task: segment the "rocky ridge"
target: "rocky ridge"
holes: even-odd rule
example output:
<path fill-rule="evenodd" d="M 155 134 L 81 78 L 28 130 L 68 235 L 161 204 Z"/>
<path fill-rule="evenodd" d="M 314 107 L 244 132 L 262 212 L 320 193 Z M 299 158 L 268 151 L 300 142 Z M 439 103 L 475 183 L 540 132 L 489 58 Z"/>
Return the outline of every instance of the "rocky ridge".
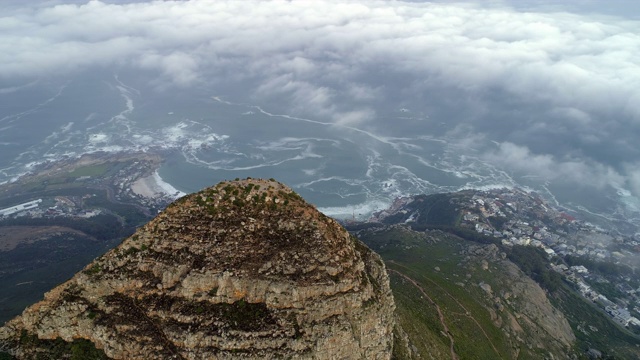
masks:
<path fill-rule="evenodd" d="M 390 359 L 393 341 L 394 305 L 387 274 L 381 259 L 333 220 L 321 214 L 289 188 L 274 181 L 248 179 L 222 183 L 180 199 L 113 250 L 99 258 L 67 282 L 47 293 L 44 300 L 32 306 L 0 329 L 0 343 L 5 350 L 19 359 L 56 351 L 73 353 L 87 347 L 99 357 L 118 359 L 286 358 L 351 358 Z"/>
<path fill-rule="evenodd" d="M 485 302 L 490 305 L 487 309 L 495 326 L 501 329 L 512 340 L 514 349 L 518 349 L 518 344 L 552 354 L 561 359 L 571 359 L 571 348 L 577 339 L 568 321 L 562 312 L 552 305 L 544 290 L 534 281 L 523 273 L 514 263 L 507 259 L 507 255 L 494 244 L 478 244 L 469 246 L 460 253 L 465 256 L 460 266 L 482 280 L 477 285 L 485 292 Z"/>

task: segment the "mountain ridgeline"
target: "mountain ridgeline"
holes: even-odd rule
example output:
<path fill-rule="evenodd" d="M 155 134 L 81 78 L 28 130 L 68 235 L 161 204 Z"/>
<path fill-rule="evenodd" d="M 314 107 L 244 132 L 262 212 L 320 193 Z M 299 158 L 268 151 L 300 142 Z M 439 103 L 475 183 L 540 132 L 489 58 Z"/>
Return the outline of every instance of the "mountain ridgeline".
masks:
<path fill-rule="evenodd" d="M 351 235 L 335 221 L 320 213 L 290 189 L 275 181 L 247 179 L 227 182 L 184 197 L 174 203 L 118 246 L 94 261 L 68 281 L 48 292 L 43 300 L 27 309 L 0 329 L 0 345 L 5 357 L 21 359 L 41 358 L 46 359 L 101 359 L 310 358 L 348 358 L 387 359 L 391 357 L 394 339 L 394 303 L 385 267 L 380 257 Z"/>
<path fill-rule="evenodd" d="M 640 338 L 613 322 L 609 316 L 574 289 L 576 283 L 556 270 L 564 263 L 560 257 L 551 257 L 539 247 L 520 245 L 515 233 L 521 229 L 550 234 L 580 228 L 536 196 L 516 190 L 488 193 L 472 190 L 448 194 L 420 195 L 397 199 L 390 208 L 376 213 L 368 222 L 344 224 L 351 233 L 279 182 L 250 179 L 225 182 L 179 199 L 119 245 L 85 267 L 72 278 L 47 293 L 43 299 L 0 328 L 0 359 L 259 359 L 266 358 L 333 359 L 631 359 L 640 357 Z"/>

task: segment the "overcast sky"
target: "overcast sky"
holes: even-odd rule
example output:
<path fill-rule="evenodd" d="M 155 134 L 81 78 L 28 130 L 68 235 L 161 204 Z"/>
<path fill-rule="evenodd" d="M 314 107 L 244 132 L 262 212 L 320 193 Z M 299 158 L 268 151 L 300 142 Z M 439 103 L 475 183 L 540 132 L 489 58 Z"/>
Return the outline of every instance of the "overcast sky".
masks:
<path fill-rule="evenodd" d="M 396 128 L 419 129 L 420 124 L 391 124 L 384 108 L 401 104 L 449 126 L 441 135 L 464 146 L 478 145 L 481 158 L 517 173 L 582 182 L 601 187 L 607 185 L 627 188 L 640 195 L 640 22 L 634 1 L 573 0 L 559 6 L 557 1 L 408 2 L 394 1 L 128 1 L 5 1 L 0 2 L 0 93 L 10 92 L 45 76 L 65 77 L 96 69 L 133 69 L 148 73 L 157 91 L 201 87 L 224 89 L 242 83 L 243 100 L 345 125 L 359 127 L 384 135 Z"/>

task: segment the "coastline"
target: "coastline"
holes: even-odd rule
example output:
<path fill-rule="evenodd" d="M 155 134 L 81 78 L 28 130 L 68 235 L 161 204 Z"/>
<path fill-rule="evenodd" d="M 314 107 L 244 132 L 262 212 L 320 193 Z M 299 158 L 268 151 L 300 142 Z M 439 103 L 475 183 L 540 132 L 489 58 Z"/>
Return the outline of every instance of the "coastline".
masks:
<path fill-rule="evenodd" d="M 157 168 L 151 175 L 140 178 L 131 184 L 131 190 L 136 194 L 146 198 L 152 198 L 167 197 L 175 200 L 187 194 L 178 190 L 170 184 L 164 181 L 159 174 Z"/>
<path fill-rule="evenodd" d="M 179 190 L 159 176 L 159 169 L 164 159 L 160 153 L 138 152 L 124 152 L 116 153 L 96 152 L 98 153 L 86 154 L 78 157 L 62 159 L 57 161 L 45 162 L 32 167 L 29 171 L 14 179 L 0 183 L 6 192 L 19 191 L 25 184 L 38 183 L 54 177 L 63 177 L 77 169 L 116 162 L 139 161 L 147 163 L 146 168 L 124 181 L 116 181 L 112 185 L 119 183 L 121 190 L 128 189 L 135 195 L 151 200 L 158 199 L 173 201 L 187 194 Z"/>
<path fill-rule="evenodd" d="M 160 176 L 158 171 L 157 168 L 152 176 L 157 185 L 164 191 L 164 193 L 170 196 L 174 197 L 174 200 L 184 196 L 187 195 L 186 193 L 178 190 L 169 183 L 163 180 L 161 176 Z"/>

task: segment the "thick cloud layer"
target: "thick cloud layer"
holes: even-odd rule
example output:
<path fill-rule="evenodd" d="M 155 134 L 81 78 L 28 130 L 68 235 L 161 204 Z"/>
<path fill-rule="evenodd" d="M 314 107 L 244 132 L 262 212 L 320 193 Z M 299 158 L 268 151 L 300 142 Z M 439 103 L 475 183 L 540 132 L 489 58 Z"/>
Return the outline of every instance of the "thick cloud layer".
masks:
<path fill-rule="evenodd" d="M 491 5 L 376 1 L 191 1 L 117 2 L 44 2 L 37 5 L 18 3 L 0 5 L 0 92 L 10 92 L 41 77 L 65 75 L 98 68 L 148 71 L 157 90 L 202 86 L 214 89 L 236 89 L 233 96 L 284 109 L 293 113 L 388 135 L 398 128 L 425 133 L 436 132 L 436 125 L 444 122 L 446 129 L 437 134 L 470 148 L 486 161 L 521 175 L 534 175 L 555 180 L 580 182 L 600 187 L 608 185 L 627 188 L 640 196 L 640 147 L 636 146 L 640 133 L 640 21 L 599 13 L 593 1 L 584 1 L 585 14 L 577 14 L 578 5 L 563 9 L 551 2 L 536 7 L 522 3 L 495 2 Z M 405 106 L 415 114 L 424 113 L 405 123 L 389 122 L 387 112 Z M 485 144 L 472 144 L 475 139 L 485 139 Z"/>

